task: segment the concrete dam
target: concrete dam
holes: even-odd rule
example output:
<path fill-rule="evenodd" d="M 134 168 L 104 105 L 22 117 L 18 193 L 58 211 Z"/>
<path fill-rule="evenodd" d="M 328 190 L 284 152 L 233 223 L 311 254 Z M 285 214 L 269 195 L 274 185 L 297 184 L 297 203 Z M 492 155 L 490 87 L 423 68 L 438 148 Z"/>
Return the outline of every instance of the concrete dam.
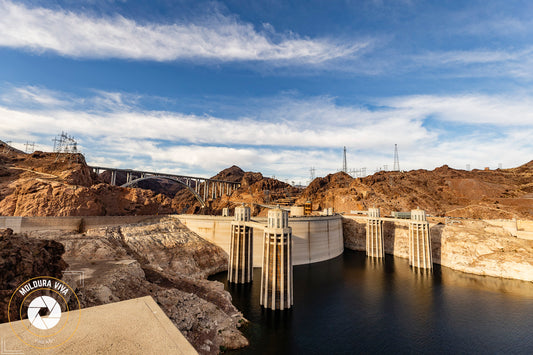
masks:
<path fill-rule="evenodd" d="M 342 216 L 338 215 L 322 216 L 288 217 L 288 226 L 292 228 L 292 265 L 298 265 L 308 264 L 332 259 L 342 254 L 344 249 L 342 225 Z M 180 221 L 203 238 L 219 246 L 230 255 L 231 233 L 233 217 L 193 215 L 175 215 Z M 263 239 L 263 231 L 267 223 L 267 217 L 254 217 L 250 224 L 253 228 L 253 267 L 262 267 Z"/>

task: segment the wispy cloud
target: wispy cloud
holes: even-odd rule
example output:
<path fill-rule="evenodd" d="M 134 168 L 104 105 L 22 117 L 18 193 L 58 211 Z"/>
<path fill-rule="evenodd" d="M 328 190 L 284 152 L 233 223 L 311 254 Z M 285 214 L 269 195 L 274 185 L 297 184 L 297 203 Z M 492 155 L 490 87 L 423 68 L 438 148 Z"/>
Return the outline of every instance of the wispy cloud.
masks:
<path fill-rule="evenodd" d="M 271 35 L 272 29 L 259 33 L 252 24 L 239 22 L 235 19 L 218 14 L 203 23 L 184 23 L 166 24 L 150 23 L 142 24 L 117 14 L 111 17 L 95 17 L 64 10 L 56 10 L 40 7 L 29 7 L 6 0 L 0 0 L 0 46 L 30 50 L 35 52 L 52 51 L 64 56 L 80 58 L 120 58 L 138 60 L 169 61 L 197 59 L 219 61 L 267 61 L 311 63 L 319 63 L 336 58 L 351 56 L 367 46 L 370 42 L 339 43 L 327 38 L 310 39 L 295 35 L 287 36 L 277 34 Z"/>
<path fill-rule="evenodd" d="M 67 100 L 61 99 L 59 93 L 48 89 L 36 86 L 26 86 L 22 87 L 9 87 L 1 93 L 0 98 L 1 102 L 13 106 L 22 106 L 29 107 L 33 106 L 46 107 L 62 107 L 69 106 L 71 101 Z"/>
<path fill-rule="evenodd" d="M 454 50 L 435 52 L 428 52 L 421 54 L 417 54 L 406 57 L 404 61 L 411 70 L 415 68 L 427 68 L 434 70 L 439 68 L 448 70 L 446 76 L 477 77 L 497 77 L 512 78 L 533 79 L 533 47 L 529 46 L 518 50 L 502 49 L 494 49 L 488 50 L 480 49 L 462 50 L 460 51 Z"/>

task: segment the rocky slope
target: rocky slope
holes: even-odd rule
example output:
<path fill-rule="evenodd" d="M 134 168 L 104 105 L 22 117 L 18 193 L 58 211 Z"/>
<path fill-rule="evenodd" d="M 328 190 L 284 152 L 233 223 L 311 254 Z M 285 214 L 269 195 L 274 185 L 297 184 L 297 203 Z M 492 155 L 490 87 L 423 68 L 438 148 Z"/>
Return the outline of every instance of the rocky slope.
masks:
<path fill-rule="evenodd" d="M 232 208 L 236 204 L 243 202 L 264 204 L 273 203 L 277 200 L 296 195 L 300 191 L 278 180 L 264 177 L 259 173 L 245 172 L 234 165 L 212 177 L 215 179 L 242 182 L 242 187 L 231 195 L 207 201 L 207 208 L 203 208 L 191 193 L 181 185 L 164 179 L 153 179 L 140 182 L 129 188 L 109 185 L 110 174 L 106 171 L 99 175 L 94 174 L 85 162 L 84 157 L 80 154 L 63 154 L 36 152 L 28 154 L 12 149 L 4 149 L 5 143 L 0 141 L 0 215 L 11 216 L 72 216 L 95 215 L 149 215 L 179 213 L 220 214 L 224 207 Z M 124 172 L 117 174 L 117 184 L 122 184 L 127 180 Z M 266 213 L 262 207 L 257 206 L 254 210 L 255 214 Z"/>
<path fill-rule="evenodd" d="M 15 151 L 5 152 L 0 145 L 0 215 L 13 216 L 67 216 L 100 215 L 168 214 L 175 211 L 170 198 L 146 189 L 124 188 L 103 183 L 91 170 L 86 164 L 82 155 L 45 153 L 41 152 L 26 154 Z"/>
<path fill-rule="evenodd" d="M 504 228 L 491 225 L 483 221 L 467 220 L 461 220 L 449 225 L 430 223 L 433 262 L 450 268 L 467 273 L 505 278 L 516 279 L 533 282 L 533 241 L 521 239 L 512 236 Z M 408 239 L 408 223 L 395 223 L 386 221 L 383 226 L 384 234 L 384 248 L 386 253 L 407 259 L 409 254 Z M 343 232 L 346 249 L 365 251 L 366 231 L 366 218 L 348 217 L 343 219 Z"/>
<path fill-rule="evenodd" d="M 315 179 L 303 192 L 296 202 L 301 204 L 308 200 L 312 200 L 314 209 L 334 207 L 337 212 L 348 212 L 352 210 L 365 210 L 375 205 L 382 209 L 382 214 L 388 214 L 392 211 L 407 211 L 419 207 L 433 215 L 472 218 L 516 218 L 529 219 L 533 218 L 533 161 L 516 168 L 487 171 L 475 170 L 471 171 L 457 170 L 444 166 L 431 171 L 423 170 L 416 170 L 405 172 L 380 172 L 364 178 L 353 178 L 342 172 Z"/>
<path fill-rule="evenodd" d="M 227 269 L 227 256 L 222 249 L 204 240 L 189 230 L 175 218 L 163 218 L 136 224 L 89 230 L 83 234 L 59 234 L 55 232 L 32 232 L 31 237 L 35 239 L 52 239 L 61 243 L 65 248 L 64 258 L 70 265 L 69 270 L 83 271 L 85 276 L 83 287 L 79 287 L 77 291 L 83 307 L 93 306 L 148 295 L 152 296 L 174 323 L 201 354 L 217 354 L 221 348 L 232 349 L 246 346 L 248 342 L 237 329 L 244 321 L 242 315 L 232 304 L 230 295 L 219 282 L 206 280 L 207 276 Z M 67 282 L 76 284 L 77 280 L 73 279 Z"/>

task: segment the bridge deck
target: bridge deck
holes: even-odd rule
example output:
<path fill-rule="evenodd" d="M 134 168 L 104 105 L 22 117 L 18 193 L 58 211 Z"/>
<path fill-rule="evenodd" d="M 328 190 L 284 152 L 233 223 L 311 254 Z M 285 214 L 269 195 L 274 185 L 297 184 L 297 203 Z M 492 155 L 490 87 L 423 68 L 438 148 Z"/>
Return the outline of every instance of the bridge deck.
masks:
<path fill-rule="evenodd" d="M 175 174 L 155 172 L 146 171 L 129 169 L 114 168 L 97 166 L 88 166 L 92 169 L 95 170 L 118 171 L 124 172 L 132 174 L 142 174 L 154 176 L 169 177 L 180 178 L 200 180 L 207 180 L 215 182 L 228 183 L 226 184 L 240 185 L 240 183 L 238 182 L 229 181 L 209 178 L 194 176 L 181 175 Z"/>

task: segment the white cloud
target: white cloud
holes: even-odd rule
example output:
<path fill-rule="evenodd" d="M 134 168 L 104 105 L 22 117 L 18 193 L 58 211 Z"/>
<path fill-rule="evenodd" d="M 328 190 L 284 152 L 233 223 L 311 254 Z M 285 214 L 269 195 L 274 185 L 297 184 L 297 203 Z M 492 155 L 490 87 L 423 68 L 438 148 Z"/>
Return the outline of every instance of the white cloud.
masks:
<path fill-rule="evenodd" d="M 116 135 L 129 138 L 174 141 L 183 144 L 199 144 L 273 146 L 311 147 L 332 148 L 341 145 L 349 145 L 357 147 L 371 147 L 397 142 L 407 145 L 412 140 L 430 139 L 431 135 L 422 126 L 420 120 L 412 120 L 409 115 L 384 117 L 384 113 L 379 112 L 374 115 L 368 111 L 352 110 L 330 106 L 323 109 L 321 121 L 306 121 L 306 117 L 314 114 L 311 107 L 306 109 L 303 105 L 298 113 L 293 107 L 293 120 L 289 121 L 273 115 L 269 121 L 258 120 L 254 117 L 244 117 L 231 120 L 208 116 L 187 115 L 173 112 L 147 111 L 127 107 L 120 111 L 100 111 L 94 112 L 54 109 L 28 110 L 0 107 L 0 116 L 11 122 L 0 130 L 8 136 L 22 130 L 32 131 L 39 125 L 42 133 L 54 134 L 64 129 L 75 135 L 110 136 Z M 327 118 L 342 115 L 340 124 Z"/>
<path fill-rule="evenodd" d="M 98 18 L 63 10 L 55 10 L 39 7 L 30 8 L 7 0 L 0 0 L 0 46 L 26 49 L 37 52 L 52 51 L 65 56 L 81 58 L 122 58 L 140 60 L 171 61 L 185 59 L 200 59 L 222 61 L 295 61 L 306 63 L 319 63 L 335 58 L 351 56 L 368 45 L 369 41 L 347 44 L 336 43 L 329 39 L 311 39 L 294 36 L 275 41 L 266 32 L 257 32 L 251 24 L 243 23 L 221 15 L 214 16 L 209 22 L 196 24 L 192 23 L 161 24 L 153 23 L 142 24 L 119 15 Z"/>
<path fill-rule="evenodd" d="M 529 126 L 533 125 L 533 96 L 515 95 L 511 96 L 495 95 L 466 94 L 468 95 L 444 96 L 438 96 L 426 95 L 403 97 L 384 100 L 386 103 L 398 110 L 404 110 L 414 117 L 426 117 L 432 115 L 436 116 L 439 120 L 471 124 L 490 124 L 502 127 L 509 126 L 524 125 Z"/>
<path fill-rule="evenodd" d="M 56 107 L 58 97 L 68 98 L 72 96 L 40 89 L 22 87 L 12 88 L 0 97 L 0 139 L 18 141 L 33 140 L 40 144 L 49 144 L 52 137 L 64 130 L 77 138 L 90 163 L 96 164 L 209 176 L 228 166 L 235 164 L 244 168 L 283 178 L 300 179 L 308 175 L 309 167 L 317 167 L 317 174 L 326 174 L 340 168 L 342 160 L 342 146 L 348 146 L 348 163 L 350 168 L 366 167 L 369 173 L 384 165 L 393 166 L 393 144 L 399 144 L 401 168 L 431 168 L 445 164 L 461 168 L 468 164 L 473 167 L 496 166 L 501 162 L 507 167 L 515 166 L 533 158 L 533 96 L 492 96 L 473 94 L 459 96 L 409 96 L 375 100 L 379 109 L 368 109 L 363 106 L 339 106 L 329 96 L 304 99 L 285 98 L 256 100 L 257 114 L 226 119 L 212 116 L 187 115 L 182 113 L 144 110 L 135 105 L 136 99 L 127 94 L 99 92 L 93 97 L 83 98 L 74 97 L 64 108 Z M 41 103 L 40 107 L 11 107 L 5 97 L 30 91 L 33 102 Z M 106 102 L 95 109 L 94 102 Z"/>

